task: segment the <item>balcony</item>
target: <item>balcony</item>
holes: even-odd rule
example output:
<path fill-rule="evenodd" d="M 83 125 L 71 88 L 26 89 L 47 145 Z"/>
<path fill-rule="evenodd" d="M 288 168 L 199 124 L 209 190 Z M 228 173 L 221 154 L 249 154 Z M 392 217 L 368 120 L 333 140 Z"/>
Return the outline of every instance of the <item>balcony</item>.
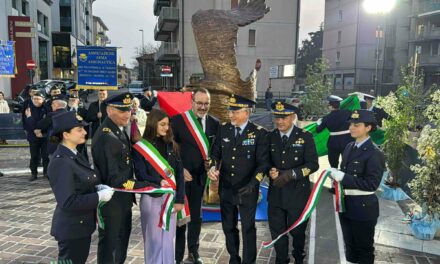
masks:
<path fill-rule="evenodd" d="M 179 23 L 179 10 L 178 8 L 170 7 L 163 7 L 160 12 L 158 19 L 158 28 L 160 31 L 164 31 L 171 32 L 175 30 Z"/>
<path fill-rule="evenodd" d="M 162 42 L 161 45 L 155 55 L 155 61 L 159 62 L 170 61 L 176 61 L 180 59 L 180 57 L 177 43 L 173 42 Z"/>
<path fill-rule="evenodd" d="M 155 0 L 154 2 L 154 6 L 153 8 L 155 17 L 156 16 L 158 16 L 162 7 L 169 7 L 171 3 L 171 0 Z"/>
<path fill-rule="evenodd" d="M 170 32 L 162 31 L 159 30 L 158 25 L 157 23 L 154 30 L 154 39 L 157 41 L 169 41 L 170 37 Z"/>
<path fill-rule="evenodd" d="M 421 54 L 419 65 L 422 66 L 436 66 L 440 65 L 440 57 L 439 55 L 435 55 L 423 54 L 422 56 Z"/>
<path fill-rule="evenodd" d="M 424 29 L 419 33 L 416 32 L 415 41 L 423 41 L 436 40 L 440 39 L 440 27 L 436 27 L 430 26 L 432 27 L 424 27 Z"/>
<path fill-rule="evenodd" d="M 72 21 L 71 17 L 60 17 L 60 26 L 63 27 L 71 27 L 72 25 Z"/>

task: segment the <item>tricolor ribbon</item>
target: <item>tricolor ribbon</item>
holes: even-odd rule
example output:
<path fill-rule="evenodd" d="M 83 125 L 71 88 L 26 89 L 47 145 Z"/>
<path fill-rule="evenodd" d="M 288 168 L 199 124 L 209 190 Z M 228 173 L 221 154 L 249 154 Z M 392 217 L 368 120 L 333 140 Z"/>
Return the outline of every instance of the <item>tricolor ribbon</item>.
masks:
<path fill-rule="evenodd" d="M 278 240 L 303 223 L 308 220 L 316 206 L 319 200 L 322 189 L 326 180 L 330 176 L 330 171 L 324 170 L 320 175 L 317 181 L 314 185 L 311 193 L 308 199 L 307 203 L 300 216 L 288 229 L 279 235 L 278 235 L 276 239 L 267 242 L 263 242 L 263 248 L 271 248 Z M 337 200 L 337 208 L 344 209 L 343 200 L 343 193 L 342 186 L 339 182 L 338 184 L 336 184 L 340 196 Z"/>
<path fill-rule="evenodd" d="M 207 160 L 209 156 L 209 142 L 205 134 L 201 125 L 198 121 L 196 116 L 192 110 L 189 110 L 181 114 L 188 129 L 192 135 L 195 140 L 204 160 Z"/>

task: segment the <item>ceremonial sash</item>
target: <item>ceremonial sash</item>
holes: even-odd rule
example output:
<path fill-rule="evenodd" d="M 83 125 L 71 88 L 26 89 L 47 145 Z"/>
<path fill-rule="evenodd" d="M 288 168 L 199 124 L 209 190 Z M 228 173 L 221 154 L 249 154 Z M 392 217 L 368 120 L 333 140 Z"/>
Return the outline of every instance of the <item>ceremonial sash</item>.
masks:
<path fill-rule="evenodd" d="M 142 139 L 132 146 L 133 148 L 141 154 L 153 167 L 161 176 L 171 187 L 175 192 L 176 188 L 176 184 L 175 175 L 174 169 L 170 166 L 168 162 L 151 143 L 144 139 Z M 174 193 L 167 195 L 166 199 L 162 207 L 160 215 L 159 227 L 165 230 L 169 230 L 169 226 L 173 207 L 175 201 L 174 197 Z M 183 209 L 177 213 L 177 219 L 179 224 L 189 221 L 189 217 L 190 217 L 187 199 L 185 197 L 184 209 Z"/>
<path fill-rule="evenodd" d="M 300 216 L 287 230 L 282 233 L 275 239 L 267 242 L 263 242 L 263 248 L 270 248 L 281 238 L 295 228 L 306 221 L 311 215 L 317 204 L 318 203 L 322 188 L 323 188 L 325 181 L 330 174 L 331 173 L 325 169 L 320 175 L 317 181 L 314 185 L 311 193 L 308 199 L 307 203 Z M 338 194 L 340 197 L 336 199 L 336 210 L 344 210 L 343 202 L 341 205 L 340 203 L 343 199 L 343 194 L 342 185 L 338 182 L 334 187 L 337 188 Z"/>
<path fill-rule="evenodd" d="M 201 125 L 198 121 L 196 116 L 192 110 L 189 110 L 181 114 L 188 129 L 195 140 L 200 151 L 202 155 L 203 159 L 207 160 L 209 156 L 209 142 L 205 134 Z"/>

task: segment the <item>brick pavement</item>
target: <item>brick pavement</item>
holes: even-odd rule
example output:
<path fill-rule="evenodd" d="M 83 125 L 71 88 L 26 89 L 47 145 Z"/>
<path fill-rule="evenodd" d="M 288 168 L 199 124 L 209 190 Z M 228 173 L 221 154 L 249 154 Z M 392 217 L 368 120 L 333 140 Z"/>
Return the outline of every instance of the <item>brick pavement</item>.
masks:
<path fill-rule="evenodd" d="M 29 174 L 17 175 L 6 175 L 0 179 L 0 264 L 13 263 L 48 263 L 57 257 L 57 243 L 49 234 L 53 210 L 55 205 L 55 201 L 47 180 L 41 179 L 34 182 L 28 182 Z M 225 247 L 225 243 L 220 223 L 206 223 L 202 228 L 200 253 L 206 263 L 228 263 L 229 258 Z M 376 244 L 376 263 L 423 263 L 440 264 L 440 257 Z M 133 207 L 133 228 L 129 248 L 127 263 L 143 263 L 143 244 L 139 219 L 139 211 L 138 207 Z M 27 168 L 29 156 L 27 148 L 0 148 L 0 170 L 11 168 Z M 267 222 L 258 222 L 257 227 L 258 246 L 264 240 L 270 239 Z M 259 248 L 257 263 L 274 263 L 274 251 Z M 97 237 L 95 233 L 92 239 L 91 250 L 88 263 L 96 263 Z"/>

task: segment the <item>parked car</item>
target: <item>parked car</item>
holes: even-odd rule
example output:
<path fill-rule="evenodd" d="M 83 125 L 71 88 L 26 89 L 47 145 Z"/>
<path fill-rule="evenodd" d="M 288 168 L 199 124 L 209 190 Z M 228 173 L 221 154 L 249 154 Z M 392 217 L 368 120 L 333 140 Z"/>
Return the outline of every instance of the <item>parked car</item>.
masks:
<path fill-rule="evenodd" d="M 142 82 L 140 81 L 132 81 L 128 86 L 128 92 L 133 94 L 134 95 L 142 95 L 143 93 L 143 89 L 144 87 Z"/>
<path fill-rule="evenodd" d="M 66 86 L 65 81 L 61 80 L 56 80 L 49 79 L 45 80 L 42 80 L 34 84 L 35 86 L 39 87 L 44 88 L 46 94 L 49 95 L 50 93 L 50 89 L 54 86 L 56 85 L 60 87 L 61 91 L 61 93 L 66 94 Z"/>

